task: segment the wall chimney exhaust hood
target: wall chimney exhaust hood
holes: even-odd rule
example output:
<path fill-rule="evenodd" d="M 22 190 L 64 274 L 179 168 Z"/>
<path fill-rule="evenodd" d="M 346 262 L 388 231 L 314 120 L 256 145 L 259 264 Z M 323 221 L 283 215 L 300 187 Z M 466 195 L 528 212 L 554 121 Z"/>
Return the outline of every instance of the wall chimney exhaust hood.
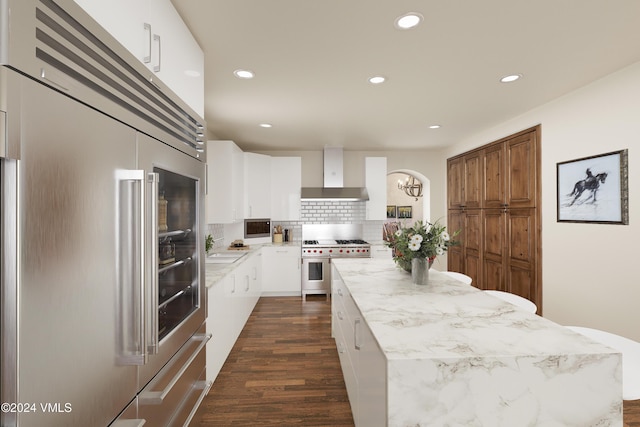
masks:
<path fill-rule="evenodd" d="M 343 151 L 342 147 L 324 147 L 323 181 L 324 187 L 303 187 L 301 190 L 301 200 L 306 201 L 334 200 L 341 201 L 365 201 L 369 200 L 367 189 L 359 187 L 343 187 Z"/>

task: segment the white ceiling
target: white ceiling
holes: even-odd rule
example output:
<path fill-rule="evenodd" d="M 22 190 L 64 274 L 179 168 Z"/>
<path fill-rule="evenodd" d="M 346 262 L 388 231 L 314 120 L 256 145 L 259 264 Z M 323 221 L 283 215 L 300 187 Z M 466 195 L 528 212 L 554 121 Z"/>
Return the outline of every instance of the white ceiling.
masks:
<path fill-rule="evenodd" d="M 453 144 L 478 131 L 512 118 L 599 78 L 640 60 L 640 0 L 221 0 L 172 0 L 205 53 L 205 117 L 210 133 L 219 139 L 232 139 L 244 150 L 319 150 L 326 145 L 344 146 L 346 150 L 427 149 Z M 397 17 L 411 11 L 421 13 L 425 18 L 421 25 L 411 30 L 398 30 L 393 24 Z M 235 69 L 248 69 L 256 73 L 253 80 L 241 80 L 232 75 Z M 498 83 L 500 76 L 521 73 L 524 78 L 511 84 Z M 366 80 L 373 75 L 385 75 L 387 82 L 373 86 Z M 260 122 L 274 125 L 268 129 L 259 127 Z M 441 129 L 428 129 L 433 124 L 442 125 Z"/>

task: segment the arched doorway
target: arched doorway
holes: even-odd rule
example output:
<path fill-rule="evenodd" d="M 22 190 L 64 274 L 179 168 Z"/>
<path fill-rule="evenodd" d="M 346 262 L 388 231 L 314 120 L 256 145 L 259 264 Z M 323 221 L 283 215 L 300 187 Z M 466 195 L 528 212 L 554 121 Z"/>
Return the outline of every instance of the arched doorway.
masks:
<path fill-rule="evenodd" d="M 398 169 L 387 172 L 387 202 L 388 206 L 403 207 L 411 207 L 411 218 L 403 218 L 406 214 L 407 209 L 402 209 L 400 215 L 396 212 L 395 219 L 388 214 L 388 220 L 401 221 L 408 225 L 413 224 L 416 220 L 431 221 L 430 210 L 430 180 L 425 176 L 417 171 L 406 169 Z M 402 190 L 398 188 L 398 180 L 405 181 L 407 177 L 413 177 L 422 184 L 422 196 L 417 198 L 408 195 Z"/>

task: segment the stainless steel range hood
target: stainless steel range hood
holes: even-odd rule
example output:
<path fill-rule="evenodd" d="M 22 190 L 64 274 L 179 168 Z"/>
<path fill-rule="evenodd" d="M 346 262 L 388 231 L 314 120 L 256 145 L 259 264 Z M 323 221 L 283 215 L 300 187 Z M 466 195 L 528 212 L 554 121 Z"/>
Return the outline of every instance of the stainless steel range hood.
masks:
<path fill-rule="evenodd" d="M 323 181 L 324 187 L 303 187 L 301 190 L 301 200 L 306 201 L 332 200 L 345 201 L 365 201 L 369 200 L 367 189 L 363 187 L 343 187 L 343 151 L 342 147 L 324 147 Z"/>

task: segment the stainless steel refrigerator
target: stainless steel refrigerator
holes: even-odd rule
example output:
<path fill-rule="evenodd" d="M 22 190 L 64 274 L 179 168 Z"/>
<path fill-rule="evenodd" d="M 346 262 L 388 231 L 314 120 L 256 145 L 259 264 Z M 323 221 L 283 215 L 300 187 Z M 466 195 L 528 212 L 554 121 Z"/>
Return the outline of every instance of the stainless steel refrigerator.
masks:
<path fill-rule="evenodd" d="M 204 289 L 203 208 L 205 168 L 202 141 L 203 120 L 156 80 L 72 1 L 34 0 L 0 1 L 0 239 L 0 300 L 2 422 L 3 426 L 186 425 L 210 386 L 205 380 L 205 348 L 206 293 Z"/>

